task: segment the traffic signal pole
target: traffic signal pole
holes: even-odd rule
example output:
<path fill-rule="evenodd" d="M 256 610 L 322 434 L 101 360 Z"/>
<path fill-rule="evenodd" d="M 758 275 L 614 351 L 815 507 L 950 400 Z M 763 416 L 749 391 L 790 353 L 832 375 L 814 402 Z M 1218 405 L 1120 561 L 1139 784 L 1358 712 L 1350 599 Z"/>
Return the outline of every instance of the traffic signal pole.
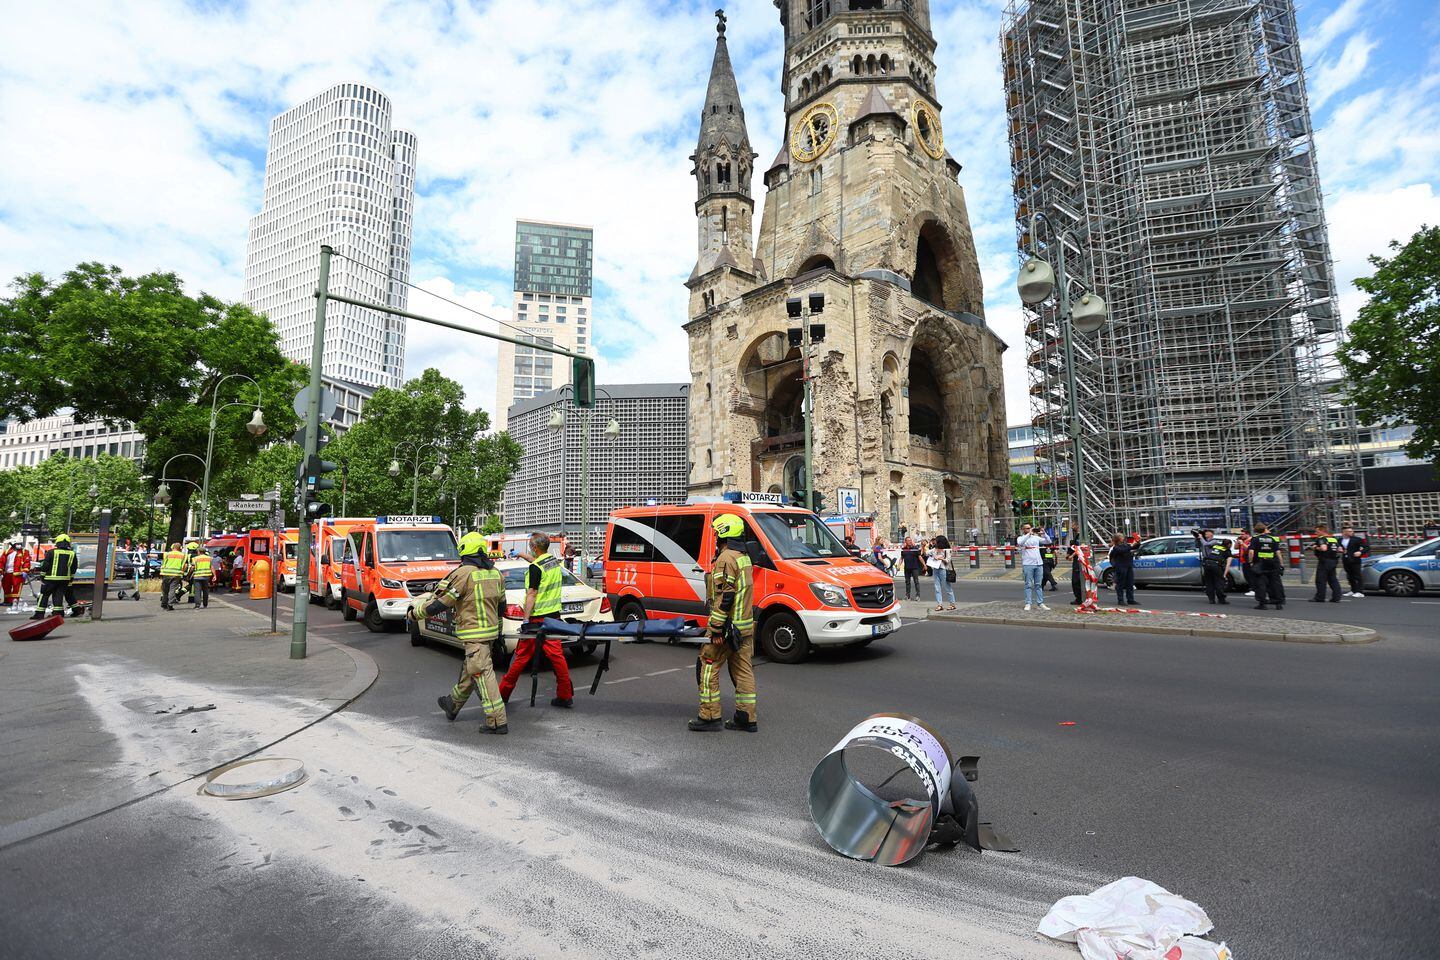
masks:
<path fill-rule="evenodd" d="M 317 294 L 317 303 L 313 335 L 309 385 L 305 418 L 305 438 L 303 455 L 306 465 L 312 462 L 318 450 L 323 355 L 330 263 L 333 250 L 329 245 L 321 245 Z M 299 520 L 296 556 L 296 578 L 290 659 L 304 659 L 306 655 L 308 612 L 310 608 L 308 566 L 311 553 L 310 523 L 302 508 Z M 305 563 L 305 571 L 301 571 L 301 564 Z"/>

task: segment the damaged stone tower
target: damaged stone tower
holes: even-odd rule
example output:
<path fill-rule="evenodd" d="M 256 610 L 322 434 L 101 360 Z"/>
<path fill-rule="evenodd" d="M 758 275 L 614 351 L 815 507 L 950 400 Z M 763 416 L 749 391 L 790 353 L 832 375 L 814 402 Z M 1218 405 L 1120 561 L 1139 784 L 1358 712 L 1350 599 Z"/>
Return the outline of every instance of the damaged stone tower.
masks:
<path fill-rule="evenodd" d="M 862 513 L 875 513 L 877 533 L 894 537 L 900 527 L 967 540 L 970 527 L 989 533 L 1009 494 L 1001 357 L 1005 344 L 984 324 L 981 282 L 957 162 L 944 148 L 927 0 L 777 0 L 785 37 L 786 144 L 764 174 L 766 194 L 756 246 L 751 244 L 753 153 L 726 43 L 722 13 L 695 155 L 699 256 L 689 281 L 691 494 L 716 494 L 731 488 L 785 493 L 804 486 L 801 357 L 788 340 L 787 298 L 824 293 L 825 341 L 812 347 L 814 483 L 830 507 L 842 486 L 860 489 Z"/>

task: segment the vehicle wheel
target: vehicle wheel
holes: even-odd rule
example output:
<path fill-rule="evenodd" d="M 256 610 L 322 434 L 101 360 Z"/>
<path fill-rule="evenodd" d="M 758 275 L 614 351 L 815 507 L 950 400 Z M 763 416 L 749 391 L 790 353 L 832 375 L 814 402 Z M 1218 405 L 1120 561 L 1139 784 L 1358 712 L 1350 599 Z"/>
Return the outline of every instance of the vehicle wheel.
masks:
<path fill-rule="evenodd" d="M 1115 580 L 1114 569 L 1107 569 L 1104 573 L 1102 579 L 1103 585 L 1108 588 L 1113 588 Z"/>
<path fill-rule="evenodd" d="M 1411 597 L 1416 595 L 1420 592 L 1422 585 L 1419 579 L 1413 574 L 1406 571 L 1396 571 L 1385 574 L 1380 580 L 1380 587 L 1387 595 L 1395 597 Z"/>
<path fill-rule="evenodd" d="M 810 644 L 802 623 L 793 613 L 781 610 L 766 617 L 761 629 L 761 639 L 762 649 L 771 660 L 782 663 L 792 664 L 801 662 L 807 658 L 810 652 Z"/>
<path fill-rule="evenodd" d="M 349 622 L 355 621 L 357 616 L 355 609 L 348 603 L 348 595 L 342 589 L 341 606 L 343 620 Z"/>
<path fill-rule="evenodd" d="M 424 638 L 420 632 L 418 621 L 412 620 L 407 620 L 411 647 L 418 647 L 424 644 Z"/>
<path fill-rule="evenodd" d="M 333 595 L 333 594 L 327 591 L 323 599 L 326 609 L 331 610 L 339 609 L 340 603 Z"/>
<path fill-rule="evenodd" d="M 631 600 L 622 603 L 618 608 L 617 613 L 617 620 L 637 622 L 645 619 L 645 614 L 642 606 L 637 601 Z M 651 642 L 647 639 L 635 642 Z"/>
<path fill-rule="evenodd" d="M 497 653 L 495 647 L 492 647 L 492 664 L 495 671 L 499 674 L 503 675 L 507 670 L 513 658 L 513 653 L 507 649 L 500 649 Z M 505 644 L 496 644 L 497 647 L 503 648 Z"/>
<path fill-rule="evenodd" d="M 377 603 L 372 600 L 366 607 L 362 618 L 365 627 L 372 632 L 378 633 L 387 632 L 387 622 L 381 617 Z"/>

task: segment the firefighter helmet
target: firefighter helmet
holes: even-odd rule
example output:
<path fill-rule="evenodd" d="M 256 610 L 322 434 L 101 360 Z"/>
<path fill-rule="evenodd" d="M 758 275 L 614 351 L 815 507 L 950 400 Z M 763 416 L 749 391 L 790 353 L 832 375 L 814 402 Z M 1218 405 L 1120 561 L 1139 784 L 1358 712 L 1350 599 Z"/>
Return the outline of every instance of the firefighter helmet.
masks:
<path fill-rule="evenodd" d="M 473 531 L 463 535 L 458 542 L 458 556 L 464 557 L 481 553 L 485 551 L 486 545 L 484 537 L 481 533 Z"/>
<path fill-rule="evenodd" d="M 726 513 L 718 516 L 711 523 L 718 539 L 732 539 L 740 537 L 744 530 L 743 520 L 735 514 Z"/>

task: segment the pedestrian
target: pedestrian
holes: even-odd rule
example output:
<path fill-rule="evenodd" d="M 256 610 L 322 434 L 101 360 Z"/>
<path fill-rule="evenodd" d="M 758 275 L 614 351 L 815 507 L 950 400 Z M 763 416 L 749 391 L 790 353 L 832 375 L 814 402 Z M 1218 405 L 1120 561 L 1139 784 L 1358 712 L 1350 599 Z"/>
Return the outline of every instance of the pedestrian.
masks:
<path fill-rule="evenodd" d="M 160 570 L 162 610 L 174 610 L 172 595 L 176 592 L 183 574 L 186 560 L 185 555 L 178 543 L 172 543 L 163 558 Z"/>
<path fill-rule="evenodd" d="M 735 705 L 733 719 L 723 722 L 723 729 L 744 732 L 758 732 L 755 678 L 753 668 L 754 630 L 753 605 L 753 571 L 751 561 L 743 549 L 744 522 L 739 516 L 726 513 L 715 517 L 711 524 L 715 535 L 717 554 L 707 577 L 707 641 L 701 648 L 697 663 L 699 714 L 686 725 L 693 732 L 715 732 L 722 728 L 722 710 L 719 677 L 720 665 L 727 664 L 734 691 Z"/>
<path fill-rule="evenodd" d="M 1083 604 L 1085 599 L 1084 592 L 1085 577 L 1084 572 L 1084 560 L 1073 537 L 1073 530 L 1071 536 L 1065 539 L 1069 540 L 1066 549 L 1066 553 L 1071 562 L 1071 583 L 1074 605 L 1079 606 Z M 1066 531 L 1062 528 L 1062 537 L 1065 537 Z"/>
<path fill-rule="evenodd" d="M 521 674 L 536 654 L 536 633 L 547 616 L 557 615 L 561 611 L 563 576 L 560 559 L 549 553 L 550 539 L 545 533 L 531 533 L 527 552 L 521 556 L 529 562 L 526 575 L 526 591 L 522 606 L 522 617 L 532 632 L 528 636 L 522 635 L 509 668 L 499 685 L 502 699 L 507 702 Z M 540 652 L 550 661 L 556 677 L 557 695 L 550 701 L 554 707 L 573 708 L 573 685 L 561 643 L 558 639 L 545 638 Z"/>
<path fill-rule="evenodd" d="M 1251 536 L 1247 529 L 1242 528 L 1237 534 L 1232 549 L 1234 558 L 1239 561 L 1244 581 L 1245 596 L 1254 596 L 1254 576 L 1249 559 L 1250 552 L 1249 543 Z"/>
<path fill-rule="evenodd" d="M 13 609 L 19 602 L 22 588 L 31 565 L 29 552 L 25 550 L 19 541 L 11 541 L 0 556 L 0 577 L 3 577 L 3 596 L 5 605 Z"/>
<path fill-rule="evenodd" d="M 213 571 L 213 559 L 207 551 L 199 548 L 190 560 L 192 584 L 192 602 L 198 601 L 200 607 L 208 608 L 209 593 Z"/>
<path fill-rule="evenodd" d="M 1341 602 L 1341 594 L 1337 572 L 1342 557 L 1339 539 L 1329 533 L 1328 526 L 1317 523 L 1312 549 L 1316 559 L 1315 583 L 1316 593 L 1310 602 L 1325 602 L 1328 588 L 1330 602 Z"/>
<path fill-rule="evenodd" d="M 573 575 L 577 553 L 573 545 L 567 542 L 563 552 L 564 563 L 566 570 Z"/>
<path fill-rule="evenodd" d="M 1227 604 L 1226 587 L 1232 556 L 1228 542 L 1216 538 L 1213 529 L 1206 529 L 1199 531 L 1197 538 L 1202 570 L 1202 578 L 1209 604 Z"/>
<path fill-rule="evenodd" d="M 954 599 L 954 590 L 949 578 L 953 573 L 950 567 L 951 557 L 951 548 L 947 537 L 942 534 L 935 537 L 929 549 L 927 563 L 933 579 L 936 606 L 935 611 L 947 609 L 957 609 Z"/>
<path fill-rule="evenodd" d="M 1362 536 L 1357 536 L 1352 526 L 1347 525 L 1342 528 L 1339 543 L 1343 567 L 1345 571 L 1349 589 L 1347 596 L 1354 598 L 1364 598 L 1363 587 L 1363 559 L 1369 555 L 1368 539 Z"/>
<path fill-rule="evenodd" d="M 1267 524 L 1257 523 L 1254 527 L 1255 532 L 1248 544 L 1251 567 L 1255 575 L 1254 583 L 1257 609 L 1267 609 L 1267 604 L 1273 604 L 1276 609 L 1283 609 L 1285 602 L 1282 559 L 1284 546 L 1278 538 L 1269 534 Z"/>
<path fill-rule="evenodd" d="M 1043 574 L 1043 564 L 1040 550 L 1047 539 L 1035 533 L 1030 523 L 1023 523 L 1021 535 L 1016 540 L 1016 545 L 1020 548 L 1026 612 L 1032 609 L 1032 603 L 1041 610 L 1049 610 L 1044 601 L 1042 584 Z"/>
<path fill-rule="evenodd" d="M 1043 568 L 1041 588 L 1048 585 L 1050 592 L 1058 591 L 1058 585 L 1053 574 L 1057 561 L 1056 547 L 1053 542 L 1053 537 L 1051 531 L 1047 530 L 1044 543 L 1041 548 L 1042 568 Z"/>
<path fill-rule="evenodd" d="M 1136 603 L 1133 558 L 1134 560 L 1134 547 L 1118 534 L 1112 534 L 1108 556 L 1110 560 L 1114 586 L 1117 596 L 1117 603 L 1121 605 Z"/>
<path fill-rule="evenodd" d="M 478 688 L 485 719 L 479 731 L 499 735 L 509 734 L 505 702 L 501 695 L 493 665 L 492 646 L 500 637 L 506 590 L 503 574 L 495 568 L 487 554 L 483 535 L 473 531 L 461 537 L 458 543 L 459 565 L 442 580 L 433 593 L 417 598 L 406 613 L 409 619 L 418 620 L 436 616 L 446 609 L 454 610 L 455 636 L 463 644 L 465 656 L 457 683 L 437 701 L 448 721 L 454 721 L 473 691 Z"/>
<path fill-rule="evenodd" d="M 906 536 L 900 552 L 905 591 L 905 600 L 920 600 L 920 578 L 925 567 L 922 549 L 916 543 L 913 538 Z"/>
<path fill-rule="evenodd" d="M 73 588 L 73 580 L 77 567 L 77 559 L 69 534 L 61 533 L 54 537 L 53 546 L 40 563 L 37 570 L 42 579 L 42 592 L 31 620 L 45 619 L 56 601 L 60 603 L 59 612 L 61 616 L 78 614 L 79 609 Z"/>

